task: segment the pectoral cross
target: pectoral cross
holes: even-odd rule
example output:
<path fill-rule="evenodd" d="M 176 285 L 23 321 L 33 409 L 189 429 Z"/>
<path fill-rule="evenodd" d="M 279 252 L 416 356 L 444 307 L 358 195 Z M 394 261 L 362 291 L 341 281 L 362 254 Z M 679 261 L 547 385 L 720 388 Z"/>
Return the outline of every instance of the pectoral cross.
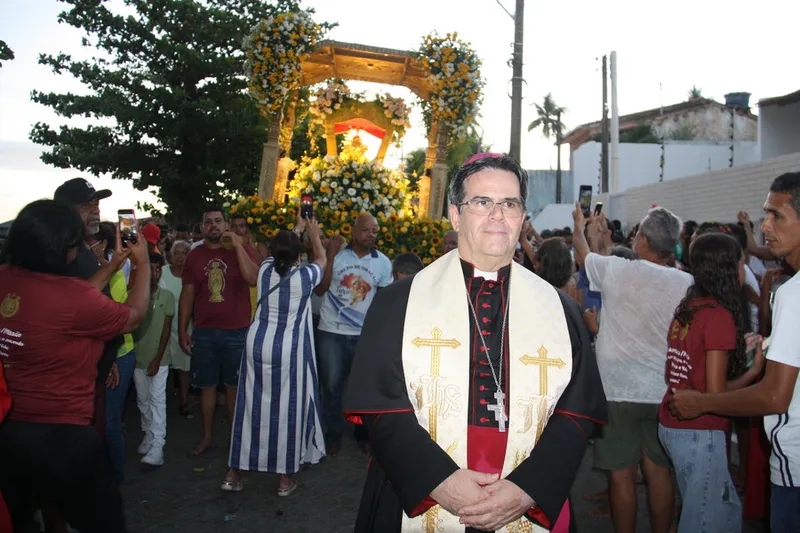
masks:
<path fill-rule="evenodd" d="M 494 412 L 495 421 L 499 423 L 499 432 L 505 432 L 506 428 L 506 421 L 509 419 L 505 413 L 505 408 L 504 404 L 505 394 L 499 390 L 493 395 L 497 403 L 493 405 L 491 403 L 488 407 L 488 410 Z"/>

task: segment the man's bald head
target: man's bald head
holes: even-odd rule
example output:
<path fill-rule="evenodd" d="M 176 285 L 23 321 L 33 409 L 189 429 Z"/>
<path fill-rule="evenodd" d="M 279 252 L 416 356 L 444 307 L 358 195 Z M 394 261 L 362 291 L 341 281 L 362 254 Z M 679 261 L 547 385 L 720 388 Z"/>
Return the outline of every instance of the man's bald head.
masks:
<path fill-rule="evenodd" d="M 444 233 L 443 244 L 443 254 L 446 254 L 453 250 L 458 248 L 458 234 L 455 230 L 451 230 Z"/>
<path fill-rule="evenodd" d="M 353 231 L 352 244 L 356 247 L 362 249 L 359 251 L 367 251 L 374 247 L 376 242 L 379 229 L 378 223 L 374 216 L 368 213 L 362 213 L 357 217 Z"/>

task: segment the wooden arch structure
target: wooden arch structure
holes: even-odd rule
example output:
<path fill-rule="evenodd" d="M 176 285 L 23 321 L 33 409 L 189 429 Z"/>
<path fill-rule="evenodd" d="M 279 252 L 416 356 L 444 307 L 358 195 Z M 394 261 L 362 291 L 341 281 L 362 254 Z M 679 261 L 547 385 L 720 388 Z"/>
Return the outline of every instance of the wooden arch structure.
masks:
<path fill-rule="evenodd" d="M 426 73 L 417 63 L 416 55 L 411 52 L 327 40 L 321 42 L 316 49 L 301 65 L 301 86 L 313 85 L 332 78 L 405 86 L 422 99 L 429 99 L 430 93 Z M 289 157 L 292 133 L 295 125 L 295 93 L 287 104 L 284 116 L 273 116 L 270 120 L 267 142 L 263 149 L 258 192 L 261 197 L 282 201 L 286 192 L 291 161 Z M 420 214 L 440 218 L 444 204 L 447 168 L 446 164 L 448 139 L 446 128 L 437 123 L 433 123 L 429 132 L 424 174 L 419 181 L 419 198 Z"/>

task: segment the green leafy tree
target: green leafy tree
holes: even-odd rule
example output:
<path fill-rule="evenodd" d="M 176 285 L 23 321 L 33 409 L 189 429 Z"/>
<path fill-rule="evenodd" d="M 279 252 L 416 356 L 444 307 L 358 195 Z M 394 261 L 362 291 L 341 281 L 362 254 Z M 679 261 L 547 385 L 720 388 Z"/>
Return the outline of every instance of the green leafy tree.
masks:
<path fill-rule="evenodd" d="M 9 60 L 13 60 L 15 57 L 14 53 L 3 40 L 0 40 L 0 62 Z M 2 65 L 0 63 L 0 68 Z"/>
<path fill-rule="evenodd" d="M 528 125 L 528 132 L 537 129 L 541 129 L 542 135 L 548 140 L 554 137 L 557 150 L 556 196 L 556 203 L 560 203 L 562 194 L 561 159 L 561 141 L 564 131 L 564 125 L 561 119 L 562 115 L 568 112 L 566 108 L 558 106 L 553 98 L 551 92 L 544 96 L 542 104 L 534 103 L 538 117 Z"/>
<path fill-rule="evenodd" d="M 228 193 L 252 193 L 256 188 L 262 148 L 266 138 L 266 124 L 246 90 L 247 82 L 243 73 L 242 40 L 258 20 L 277 12 L 300 9 L 298 0 L 279 0 L 269 3 L 258 0 L 124 0 L 127 7 L 136 13 L 126 16 L 113 12 L 103 0 L 62 0 L 71 7 L 59 15 L 59 21 L 84 31 L 83 45 L 96 49 L 97 55 L 80 62 L 65 54 L 39 56 L 39 62 L 50 67 L 57 74 L 71 74 L 88 88 L 88 95 L 33 92 L 32 100 L 51 108 L 63 118 L 103 119 L 85 127 L 63 126 L 56 130 L 43 123 L 35 124 L 29 137 L 36 143 L 50 147 L 41 157 L 44 162 L 62 168 L 76 168 L 94 175 L 108 174 L 117 179 L 130 179 L 139 191 L 155 187 L 160 200 L 166 204 L 172 221 L 196 222 L 203 205 Z"/>

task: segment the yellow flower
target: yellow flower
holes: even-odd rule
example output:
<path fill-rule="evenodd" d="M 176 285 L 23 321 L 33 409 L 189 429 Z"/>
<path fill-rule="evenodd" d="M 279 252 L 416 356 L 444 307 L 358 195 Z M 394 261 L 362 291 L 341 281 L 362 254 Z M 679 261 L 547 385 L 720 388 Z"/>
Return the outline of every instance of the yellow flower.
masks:
<path fill-rule="evenodd" d="M 290 222 L 291 223 L 287 224 L 287 229 L 289 230 L 293 230 L 295 226 L 295 224 Z"/>
<path fill-rule="evenodd" d="M 262 220 L 261 218 L 256 218 L 254 223 L 261 224 Z"/>
<path fill-rule="evenodd" d="M 432 262 L 432 258 L 430 257 L 424 257 L 422 260 L 423 264 L 425 264 L 426 265 L 431 263 Z"/>
<path fill-rule="evenodd" d="M 276 222 L 280 225 L 283 225 L 285 222 L 285 217 L 281 216 L 277 216 Z"/>
<path fill-rule="evenodd" d="M 230 213 L 231 214 L 235 214 L 238 210 L 238 206 L 235 205 L 231 208 Z"/>
<path fill-rule="evenodd" d="M 350 234 L 352 230 L 352 226 L 350 224 L 346 223 L 342 225 L 340 229 L 342 234 L 344 235 L 348 235 Z"/>
<path fill-rule="evenodd" d="M 254 221 L 255 220 L 251 217 L 249 217 L 246 219 L 248 224 L 252 224 Z"/>
<path fill-rule="evenodd" d="M 256 202 L 256 207 L 260 208 L 264 206 L 264 202 L 260 200 Z"/>

